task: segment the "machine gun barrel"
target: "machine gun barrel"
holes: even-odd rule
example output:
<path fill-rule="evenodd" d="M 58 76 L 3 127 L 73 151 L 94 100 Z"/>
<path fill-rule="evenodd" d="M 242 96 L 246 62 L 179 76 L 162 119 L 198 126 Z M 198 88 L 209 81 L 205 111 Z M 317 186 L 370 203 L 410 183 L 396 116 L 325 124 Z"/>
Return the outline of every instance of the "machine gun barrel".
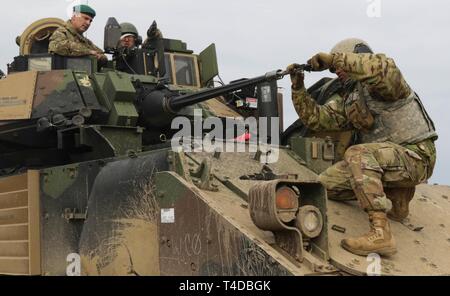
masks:
<path fill-rule="evenodd" d="M 198 103 L 254 85 L 254 86 L 283 78 L 285 74 L 282 70 L 276 70 L 255 78 L 239 80 L 226 85 L 183 95 L 174 95 L 172 91 L 167 90 L 154 90 L 148 93 L 144 93 L 144 97 L 140 100 L 140 118 L 146 127 L 164 127 L 171 124 L 170 123 L 178 111 L 185 107 L 193 105 Z"/>
<path fill-rule="evenodd" d="M 167 106 L 170 110 L 177 111 L 184 107 L 199 103 L 204 101 L 210 99 L 217 97 L 221 95 L 233 92 L 249 86 L 256 85 L 265 82 L 281 79 L 285 75 L 283 71 L 279 70 L 274 70 L 276 71 L 269 72 L 264 75 L 249 79 L 241 80 L 222 86 L 193 93 L 179 96 L 171 98 L 167 103 Z"/>

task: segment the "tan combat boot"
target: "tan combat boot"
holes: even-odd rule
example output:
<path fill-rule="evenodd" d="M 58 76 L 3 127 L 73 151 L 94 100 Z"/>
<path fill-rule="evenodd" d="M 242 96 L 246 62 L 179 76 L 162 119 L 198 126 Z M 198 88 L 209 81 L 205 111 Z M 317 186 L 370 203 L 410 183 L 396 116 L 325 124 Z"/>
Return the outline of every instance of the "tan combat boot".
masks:
<path fill-rule="evenodd" d="M 386 197 L 391 200 L 392 204 L 392 209 L 386 214 L 390 219 L 398 222 L 402 222 L 409 214 L 409 204 L 414 196 L 415 191 L 415 187 L 408 188 L 385 188 Z"/>
<path fill-rule="evenodd" d="M 360 237 L 356 238 L 343 239 L 341 242 L 341 246 L 348 251 L 355 254 L 365 256 L 371 253 L 377 253 L 380 255 L 390 256 L 396 253 L 396 244 L 393 236 L 391 233 L 390 226 L 386 216 L 386 213 L 381 211 L 369 211 L 369 218 L 371 226 L 370 232 Z"/>

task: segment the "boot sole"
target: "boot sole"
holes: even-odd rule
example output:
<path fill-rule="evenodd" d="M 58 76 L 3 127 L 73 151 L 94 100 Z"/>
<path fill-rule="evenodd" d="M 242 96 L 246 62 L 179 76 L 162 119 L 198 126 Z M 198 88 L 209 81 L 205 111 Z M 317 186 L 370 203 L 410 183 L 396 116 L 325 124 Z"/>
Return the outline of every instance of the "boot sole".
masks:
<path fill-rule="evenodd" d="M 394 221 L 402 223 L 400 222 L 402 222 L 406 219 L 408 215 L 404 216 L 405 217 L 400 217 L 395 215 L 389 214 L 389 213 L 388 211 L 387 216 L 388 218 Z"/>
<path fill-rule="evenodd" d="M 397 249 L 392 247 L 386 247 L 378 249 L 379 250 L 366 251 L 354 249 L 346 245 L 341 242 L 341 247 L 350 252 L 351 253 L 362 256 L 366 256 L 372 253 L 376 253 L 380 255 L 381 256 L 390 256 L 395 254 L 396 252 L 397 254 Z"/>

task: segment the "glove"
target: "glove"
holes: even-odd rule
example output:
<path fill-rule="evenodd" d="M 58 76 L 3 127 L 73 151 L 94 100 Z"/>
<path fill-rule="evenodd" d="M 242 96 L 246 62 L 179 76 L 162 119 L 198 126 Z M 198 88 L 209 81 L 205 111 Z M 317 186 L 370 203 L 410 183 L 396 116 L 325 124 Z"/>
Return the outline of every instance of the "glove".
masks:
<path fill-rule="evenodd" d="M 332 64 L 333 60 L 333 56 L 331 54 L 325 53 L 319 53 L 315 55 L 307 62 L 307 63 L 312 66 L 312 70 L 315 71 L 322 71 L 330 68 Z"/>
<path fill-rule="evenodd" d="M 344 71 L 340 69 L 336 71 L 335 72 L 337 76 L 338 76 L 341 81 L 341 82 L 345 83 L 346 81 L 350 79 L 349 75 Z"/>
<path fill-rule="evenodd" d="M 290 73 L 290 76 L 292 84 L 292 89 L 297 90 L 299 90 L 304 87 L 304 75 L 303 71 L 298 70 L 301 66 L 298 64 L 294 64 L 296 63 L 289 65 L 286 70 L 286 71 Z"/>

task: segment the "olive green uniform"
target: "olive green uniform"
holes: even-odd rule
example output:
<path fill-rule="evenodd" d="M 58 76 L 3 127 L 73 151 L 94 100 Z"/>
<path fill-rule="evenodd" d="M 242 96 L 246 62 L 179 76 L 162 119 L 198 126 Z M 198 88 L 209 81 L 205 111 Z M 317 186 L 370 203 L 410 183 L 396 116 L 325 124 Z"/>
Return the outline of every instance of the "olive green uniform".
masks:
<path fill-rule="evenodd" d="M 80 34 L 75 30 L 69 19 L 64 26 L 56 30 L 50 38 L 49 49 L 49 53 L 55 53 L 62 56 L 69 56 L 73 57 L 90 55 L 90 51 L 95 51 L 99 53 L 103 53 L 103 51 L 95 45 L 91 41 Z"/>
<path fill-rule="evenodd" d="M 383 187 L 412 187 L 430 178 L 436 161 L 436 153 L 434 142 L 437 138 L 433 125 L 417 96 L 408 85 L 392 59 L 380 54 L 334 53 L 331 68 L 345 71 L 358 86 L 342 96 L 336 95 L 325 105 L 318 105 L 305 89 L 292 90 L 292 99 L 296 110 L 304 124 L 312 130 L 321 131 L 334 131 L 353 130 L 359 135 L 360 143 L 347 149 L 343 160 L 335 164 L 320 175 L 319 179 L 327 189 L 330 197 L 345 198 L 356 195 L 363 209 L 387 211 L 390 203 L 384 192 Z M 366 124 L 364 111 L 375 114 L 375 123 Z M 365 109 L 361 113 L 361 108 L 355 108 L 355 102 L 361 99 L 354 99 L 356 93 L 362 99 Z M 406 114 L 406 118 L 395 118 Z M 383 108 L 391 111 L 383 113 Z M 387 123 L 384 129 L 383 120 Z M 404 124 L 406 119 L 409 124 Z"/>

